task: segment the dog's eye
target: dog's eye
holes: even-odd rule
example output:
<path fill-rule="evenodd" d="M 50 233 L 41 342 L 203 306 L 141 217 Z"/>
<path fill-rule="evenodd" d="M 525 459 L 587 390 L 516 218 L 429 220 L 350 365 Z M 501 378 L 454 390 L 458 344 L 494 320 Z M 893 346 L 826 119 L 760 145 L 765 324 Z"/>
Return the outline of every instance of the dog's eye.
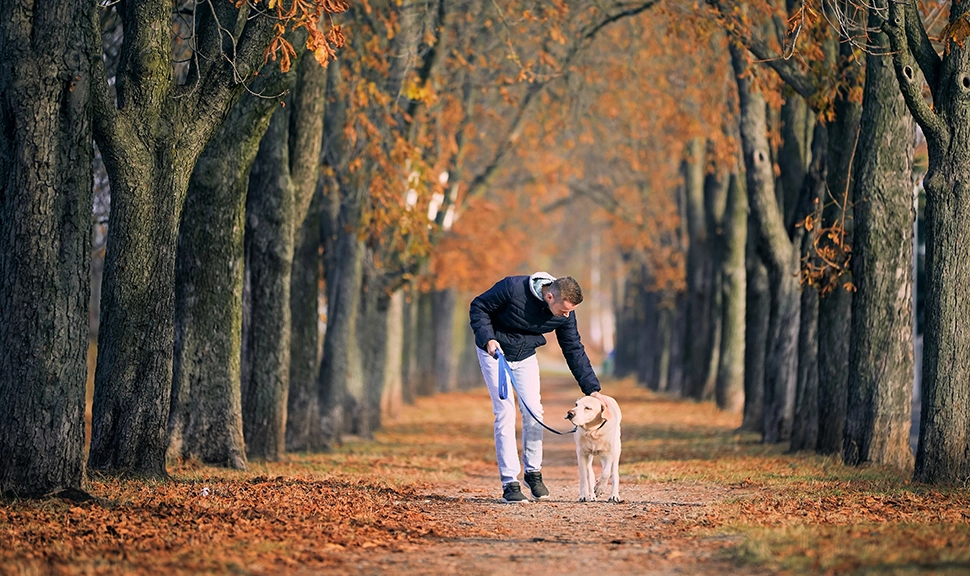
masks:
<path fill-rule="evenodd" d="M 591 407 L 587 407 L 589 406 L 585 407 L 585 410 L 589 411 L 590 409 L 591 411 Z"/>

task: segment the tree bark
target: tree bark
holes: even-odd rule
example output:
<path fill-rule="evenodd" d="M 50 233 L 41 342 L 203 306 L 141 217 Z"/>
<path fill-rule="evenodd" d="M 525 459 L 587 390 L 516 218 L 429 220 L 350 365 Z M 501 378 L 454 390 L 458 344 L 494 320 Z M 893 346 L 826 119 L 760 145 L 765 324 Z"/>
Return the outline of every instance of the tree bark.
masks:
<path fill-rule="evenodd" d="M 437 392 L 450 392 L 455 390 L 456 384 L 454 358 L 454 316 L 457 293 L 453 287 L 445 290 L 435 291 L 431 294 L 432 310 L 433 356 L 433 369 L 434 387 Z"/>
<path fill-rule="evenodd" d="M 293 261 L 291 269 L 290 312 L 291 317 L 290 354 L 290 370 L 286 430 L 286 450 L 291 451 L 309 451 L 323 448 L 323 440 L 320 436 L 317 385 L 320 351 L 318 300 L 321 276 L 320 243 L 320 204 L 318 193 L 314 198 L 296 236 Z"/>
<path fill-rule="evenodd" d="M 298 62 L 296 85 L 287 107 L 278 108 L 262 141 L 250 178 L 246 222 L 247 264 L 250 268 L 251 296 L 251 323 L 244 327 L 250 334 L 252 362 L 249 373 L 243 378 L 243 408 L 247 450 L 252 457 L 276 460 L 284 453 L 291 360 L 291 288 L 296 236 L 305 220 L 316 187 L 322 137 L 322 121 L 325 75 L 311 54 L 305 52 Z"/>
<path fill-rule="evenodd" d="M 799 242 L 793 242 L 789 237 L 775 197 L 773 169 L 767 135 L 766 109 L 764 97 L 752 88 L 750 79 L 746 76 L 747 64 L 746 55 L 741 48 L 731 42 L 732 61 L 738 85 L 741 120 L 741 137 L 751 212 L 758 229 L 760 240 L 758 246 L 767 268 L 771 297 L 771 311 L 768 330 L 768 347 L 765 369 L 764 424 L 763 434 L 766 444 L 789 440 L 793 415 L 795 385 L 797 380 L 797 341 L 800 305 L 798 296 L 799 288 L 795 275 L 799 262 Z"/>
<path fill-rule="evenodd" d="M 417 343 L 416 339 L 417 323 L 417 301 L 418 297 L 416 288 L 412 285 L 406 289 L 402 311 L 402 357 L 401 361 L 402 401 L 406 404 L 414 404 L 417 394 L 417 364 L 416 349 Z M 471 331 L 470 327 L 466 328 Z"/>
<path fill-rule="evenodd" d="M 685 378 L 683 357 L 684 359 L 685 335 L 687 331 L 686 315 L 687 297 L 684 293 L 671 297 L 670 322 L 669 334 L 671 339 L 665 345 L 666 365 L 662 362 L 658 368 L 666 377 L 666 381 L 661 390 L 679 396 L 684 396 L 684 388 Z"/>
<path fill-rule="evenodd" d="M 81 490 L 84 480 L 84 410 L 87 373 L 89 265 L 92 203 L 91 72 L 91 37 L 77 23 L 89 18 L 90 3 L 70 1 L 38 6 L 28 3 L 7 3 L 0 29 L 0 123 L 3 133 L 0 144 L 0 372 L 0 494 L 30 498 L 64 490 Z"/>
<path fill-rule="evenodd" d="M 803 184 L 811 159 L 812 136 L 815 124 L 815 115 L 803 98 L 796 94 L 788 94 L 785 99 L 781 112 L 782 121 L 780 128 L 782 143 L 778 152 L 778 161 L 780 168 L 780 202 L 786 229 L 791 229 L 797 217 Z"/>
<path fill-rule="evenodd" d="M 853 298 L 851 343 L 849 359 L 848 394 L 843 461 L 851 466 L 871 462 L 909 471 L 913 466 L 913 455 L 909 443 L 914 375 L 912 246 L 914 220 L 912 170 L 915 134 L 914 122 L 899 91 L 889 57 L 877 55 L 889 53 L 888 41 L 882 33 L 870 36 L 873 45 L 882 47 L 867 57 L 864 100 L 857 160 L 858 170 L 854 192 L 853 278 L 857 291 Z M 879 22 L 874 18 L 869 23 L 875 28 Z"/>
<path fill-rule="evenodd" d="M 112 199 L 104 273 L 89 466 L 93 469 L 164 478 L 174 350 L 174 274 L 178 226 L 190 175 L 200 153 L 243 88 L 237 79 L 248 79 L 260 61 L 273 29 L 272 18 L 246 19 L 246 12 L 231 5 L 215 5 L 218 17 L 203 9 L 197 24 L 197 49 L 201 52 L 186 87 L 178 85 L 172 72 L 171 5 L 132 1 L 118 4 L 125 33 L 117 78 L 117 103 L 110 101 L 102 62 L 98 58 L 94 132 L 110 178 Z M 230 63 L 220 56 L 227 40 L 220 28 L 228 23 L 240 24 Z M 92 5 L 91 27 L 97 31 L 96 8 Z"/>
<path fill-rule="evenodd" d="M 345 431 L 365 435 L 370 432 L 364 427 L 369 421 L 363 414 L 366 404 L 364 400 L 363 370 L 358 338 L 358 316 L 362 282 L 362 263 L 364 247 L 355 234 L 339 233 L 331 244 L 334 252 L 330 265 L 326 271 L 328 298 L 328 323 L 321 364 L 319 385 L 322 434 L 330 446 L 339 443 Z M 363 190 L 356 193 L 338 194 L 343 200 L 337 224 L 331 230 L 356 230 L 360 215 L 360 202 Z"/>
<path fill-rule="evenodd" d="M 705 160 L 703 142 L 699 137 L 688 142 L 683 168 L 688 238 L 686 273 L 687 287 L 685 323 L 692 328 L 684 332 L 683 357 L 684 395 L 699 400 L 709 399 L 714 390 L 707 387 L 710 372 L 713 332 L 711 307 L 712 301 L 713 260 L 705 207 Z"/>
<path fill-rule="evenodd" d="M 249 373 L 244 375 L 241 382 L 244 434 L 249 458 L 279 460 L 285 451 L 285 429 L 290 360 L 289 338 L 291 318 L 289 310 L 293 248 L 294 189 L 289 170 L 289 149 L 287 145 L 289 108 L 280 108 L 273 115 L 270 125 L 259 146 L 259 150 L 250 175 L 246 209 L 246 261 L 249 268 L 251 297 L 250 323 L 243 328 L 249 333 L 251 361 Z"/>
<path fill-rule="evenodd" d="M 384 392 L 385 370 L 388 354 L 388 315 L 390 308 L 390 298 L 383 283 L 383 275 L 373 266 L 372 254 L 365 269 L 361 300 L 358 339 L 362 357 L 365 416 L 368 420 L 365 428 L 367 436 L 381 427 L 381 401 Z"/>
<path fill-rule="evenodd" d="M 767 339 L 770 310 L 770 299 L 767 272 L 763 262 L 755 248 L 757 229 L 749 215 L 748 222 L 748 239 L 746 243 L 745 269 L 746 275 L 745 310 L 744 407 L 741 431 L 761 432 L 764 419 L 764 391 L 765 357 L 767 350 Z"/>
<path fill-rule="evenodd" d="M 970 368 L 965 360 L 970 352 L 970 333 L 964 328 L 966 311 L 970 303 L 970 229 L 966 226 L 970 218 L 970 103 L 970 61 L 965 47 L 947 38 L 943 58 L 938 57 L 923 29 L 915 1 L 902 3 L 889 2 L 889 17 L 882 27 L 889 37 L 897 79 L 909 110 L 922 128 L 927 141 L 929 164 L 923 183 L 926 193 L 926 287 L 925 292 L 921 420 L 914 478 L 919 481 L 933 483 L 964 483 L 970 476 L 970 409 Z M 953 26 L 966 20 L 970 5 L 961 2 L 950 5 L 949 24 Z M 933 97 L 932 109 L 922 95 L 923 82 L 918 71 L 922 73 Z"/>
<path fill-rule="evenodd" d="M 641 283 L 638 290 L 637 303 L 630 315 L 635 322 L 631 324 L 625 337 L 631 339 L 636 345 L 634 357 L 638 382 L 653 390 L 657 390 L 658 382 L 657 374 L 658 370 L 657 364 L 662 351 L 658 345 L 658 331 L 660 292 L 643 290 Z"/>
<path fill-rule="evenodd" d="M 819 293 L 812 284 L 802 288 L 799 336 L 798 341 L 798 374 L 792 435 L 790 448 L 791 452 L 816 449 L 818 435 L 819 345 L 818 331 L 819 315 Z M 810 214 L 814 221 L 818 219 L 821 205 L 825 198 L 828 157 L 826 150 L 828 146 L 828 132 L 824 126 L 816 125 L 811 143 L 812 159 L 803 183 L 802 203 L 795 211 L 793 220 L 805 221 Z M 810 254 L 818 232 L 814 225 L 811 230 L 802 232 L 801 245 L 801 254 Z"/>
<path fill-rule="evenodd" d="M 394 418 L 398 416 L 403 404 L 403 384 L 402 371 L 404 318 L 403 314 L 404 306 L 404 294 L 403 290 L 398 290 L 390 298 L 386 327 L 387 335 L 387 357 L 385 365 L 384 383 L 380 409 L 382 419 Z"/>
<path fill-rule="evenodd" d="M 843 287 L 846 276 L 832 279 L 836 284 L 830 292 L 819 297 L 818 342 L 819 418 L 816 451 L 823 454 L 837 453 L 841 450 L 844 428 L 848 380 L 852 293 Z M 830 196 L 824 199 L 822 226 L 828 229 L 838 224 L 846 227 L 846 240 L 851 246 L 852 210 L 849 195 L 853 185 L 853 158 L 856 153 L 861 105 L 850 97 L 851 92 L 861 87 L 862 76 L 857 65 L 850 60 L 854 47 L 847 41 L 840 44 L 839 71 L 847 84 L 837 93 L 834 105 L 836 118 L 829 126 L 827 151 L 828 161 L 827 182 Z"/>
<path fill-rule="evenodd" d="M 747 198 L 743 182 L 737 173 L 732 173 L 729 180 L 727 203 L 724 219 L 723 236 L 724 241 L 721 274 L 722 310 L 722 323 L 719 358 L 715 388 L 715 398 L 718 407 L 730 413 L 741 413 L 745 402 L 744 372 L 745 346 L 746 289 L 745 253 L 747 230 Z"/>
<path fill-rule="evenodd" d="M 193 171 L 180 226 L 176 260 L 175 339 L 167 460 L 196 459 L 204 463 L 246 469 L 246 461 L 242 419 L 240 380 L 245 202 L 250 169 L 277 102 L 247 94 L 233 107 L 229 117 L 206 146 Z M 255 89 L 281 90 L 292 75 L 270 74 Z"/>
<path fill-rule="evenodd" d="M 429 293 L 418 293 L 416 300 L 416 320 L 414 349 L 416 366 L 415 374 L 416 380 L 415 392 L 417 396 L 433 396 L 435 391 L 434 356 L 434 312 L 433 295 Z"/>

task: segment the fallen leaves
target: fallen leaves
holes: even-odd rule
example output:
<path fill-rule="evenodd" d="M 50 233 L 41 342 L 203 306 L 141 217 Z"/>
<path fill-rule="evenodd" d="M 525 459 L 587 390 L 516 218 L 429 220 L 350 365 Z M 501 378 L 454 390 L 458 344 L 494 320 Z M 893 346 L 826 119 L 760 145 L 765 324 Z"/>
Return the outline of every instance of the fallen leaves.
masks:
<path fill-rule="evenodd" d="M 18 567 L 43 567 L 43 572 L 70 573 L 101 571 L 160 573 L 251 571 L 253 566 L 318 566 L 340 562 L 333 554 L 350 549 L 389 548 L 407 544 L 427 534 L 428 517 L 407 503 L 416 497 L 413 490 L 391 488 L 374 481 L 259 476 L 249 479 L 206 478 L 204 488 L 198 482 L 186 480 L 150 485 L 118 480 L 92 483 L 91 490 L 99 499 L 79 505 L 60 500 L 16 501 L 0 506 L 0 574 L 19 573 Z"/>

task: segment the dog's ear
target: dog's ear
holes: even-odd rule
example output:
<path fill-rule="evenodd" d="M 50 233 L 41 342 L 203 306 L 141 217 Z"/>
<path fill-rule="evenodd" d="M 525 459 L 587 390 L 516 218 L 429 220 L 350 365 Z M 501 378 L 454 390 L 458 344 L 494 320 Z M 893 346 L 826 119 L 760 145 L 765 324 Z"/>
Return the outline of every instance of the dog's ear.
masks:
<path fill-rule="evenodd" d="M 606 421 L 612 420 L 613 417 L 611 412 L 609 406 L 605 400 L 599 399 L 601 403 L 603 408 L 602 412 L 602 416 Z"/>

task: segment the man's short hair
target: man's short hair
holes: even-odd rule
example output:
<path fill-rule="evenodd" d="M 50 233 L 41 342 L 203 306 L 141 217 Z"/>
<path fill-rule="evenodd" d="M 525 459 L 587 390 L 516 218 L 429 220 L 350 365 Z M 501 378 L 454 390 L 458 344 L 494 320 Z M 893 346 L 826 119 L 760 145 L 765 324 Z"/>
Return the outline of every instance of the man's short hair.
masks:
<path fill-rule="evenodd" d="M 581 288 L 579 284 L 574 278 L 567 276 L 555 280 L 550 286 L 551 291 L 556 297 L 561 299 L 574 305 L 579 305 L 583 300 L 583 296 Z"/>

